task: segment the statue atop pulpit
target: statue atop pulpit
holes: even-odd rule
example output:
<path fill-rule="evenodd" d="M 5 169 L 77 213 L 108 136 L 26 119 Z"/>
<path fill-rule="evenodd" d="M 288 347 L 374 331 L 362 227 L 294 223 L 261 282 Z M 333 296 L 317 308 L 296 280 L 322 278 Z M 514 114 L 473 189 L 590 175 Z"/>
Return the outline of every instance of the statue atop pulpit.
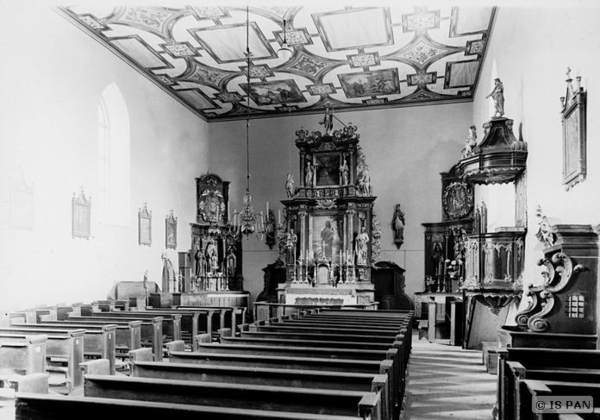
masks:
<path fill-rule="evenodd" d="M 279 288 L 279 301 L 287 303 L 310 302 L 317 304 L 337 303 L 352 304 L 370 303 L 374 301 L 374 286 L 371 281 L 371 267 L 373 239 L 373 204 L 376 198 L 372 194 L 371 178 L 366 160 L 360 148 L 358 129 L 350 123 L 344 124 L 329 109 L 326 116 L 320 123 L 325 127 L 325 132 L 307 130 L 303 128 L 296 131 L 295 143 L 299 151 L 300 185 L 283 201 L 285 217 L 281 239 L 286 245 L 280 247 L 281 259 L 286 264 L 286 283 Z M 336 129 L 335 123 L 343 124 L 340 129 Z"/>

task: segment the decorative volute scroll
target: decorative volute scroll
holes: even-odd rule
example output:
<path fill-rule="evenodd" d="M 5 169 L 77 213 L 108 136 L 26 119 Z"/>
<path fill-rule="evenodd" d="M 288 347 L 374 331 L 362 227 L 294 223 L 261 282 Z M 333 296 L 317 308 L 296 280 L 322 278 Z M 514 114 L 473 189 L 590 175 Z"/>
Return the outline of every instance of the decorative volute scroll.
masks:
<path fill-rule="evenodd" d="M 527 157 L 527 143 L 516 138 L 512 129 L 514 120 L 503 117 L 492 119 L 483 125 L 484 131 L 484 137 L 481 143 L 473 148 L 472 152 L 462 156 L 467 156 L 459 161 L 457 165 L 457 172 L 461 175 L 462 180 L 475 184 L 490 184 L 514 182 L 518 175 L 525 170 Z"/>
<path fill-rule="evenodd" d="M 537 236 L 545 244 L 544 257 L 537 264 L 544 267 L 542 285 L 536 286 L 530 285 L 527 295 L 531 299 L 527 307 L 518 313 L 515 318 L 518 327 L 523 331 L 563 333 L 592 334 L 596 332 L 596 310 L 598 274 L 598 235 L 589 225 L 556 225 L 547 227 L 552 235 Z M 569 301 L 577 302 L 577 310 L 569 311 Z M 552 240 L 548 241 L 549 236 Z"/>

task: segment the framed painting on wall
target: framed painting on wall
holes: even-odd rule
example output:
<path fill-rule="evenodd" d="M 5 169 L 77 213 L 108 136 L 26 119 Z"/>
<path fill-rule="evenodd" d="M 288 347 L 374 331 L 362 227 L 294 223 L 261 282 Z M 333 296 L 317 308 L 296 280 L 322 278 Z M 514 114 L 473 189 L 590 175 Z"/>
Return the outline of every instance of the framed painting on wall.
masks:
<path fill-rule="evenodd" d="M 165 245 L 167 249 L 176 249 L 177 245 L 177 219 L 178 218 L 174 217 L 173 210 L 171 210 L 165 221 Z"/>
<path fill-rule="evenodd" d="M 91 198 L 86 198 L 82 188 L 78 194 L 73 193 L 72 204 L 72 238 L 78 238 L 89 239 L 91 236 Z"/>
<path fill-rule="evenodd" d="M 138 237 L 139 241 L 139 245 L 151 246 L 152 242 L 151 235 L 151 225 L 152 213 L 148 211 L 146 202 L 143 208 L 138 213 L 138 223 L 139 233 Z"/>
<path fill-rule="evenodd" d="M 586 93 L 580 85 L 581 77 L 577 75 L 575 85 L 573 87 L 573 81 L 570 76 L 570 69 L 567 70 L 567 85 L 566 96 L 561 98 L 562 108 L 563 148 L 563 185 L 567 191 L 578 183 L 585 180 L 587 171 L 586 142 L 586 106 L 587 98 Z"/>

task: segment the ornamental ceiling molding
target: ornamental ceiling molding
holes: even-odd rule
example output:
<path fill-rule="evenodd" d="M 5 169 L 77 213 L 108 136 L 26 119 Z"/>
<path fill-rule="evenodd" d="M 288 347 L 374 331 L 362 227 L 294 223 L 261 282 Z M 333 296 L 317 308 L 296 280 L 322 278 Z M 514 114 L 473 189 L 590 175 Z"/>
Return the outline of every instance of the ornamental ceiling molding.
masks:
<path fill-rule="evenodd" d="M 208 122 L 242 119 L 247 115 L 247 97 L 250 96 L 250 114 L 254 118 L 294 114 L 320 114 L 327 108 L 345 111 L 473 101 L 496 10 L 492 7 L 467 7 L 445 6 L 435 8 L 390 6 L 341 7 L 325 3 L 308 7 L 249 7 L 251 64 L 249 69 L 244 55 L 246 48 L 246 7 L 191 6 L 171 7 L 106 6 L 98 4 L 58 7 L 58 12 L 102 44 L 190 110 Z M 277 57 L 277 51 L 283 43 L 283 19 L 287 22 L 286 40 L 293 53 L 288 62 Z M 246 79 L 249 71 L 250 84 Z"/>

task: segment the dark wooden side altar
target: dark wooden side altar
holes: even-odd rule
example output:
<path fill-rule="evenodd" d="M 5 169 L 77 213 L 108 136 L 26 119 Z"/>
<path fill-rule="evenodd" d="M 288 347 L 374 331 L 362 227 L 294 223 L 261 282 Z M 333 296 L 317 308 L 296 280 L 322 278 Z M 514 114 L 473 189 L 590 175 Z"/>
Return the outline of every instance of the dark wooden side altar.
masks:
<path fill-rule="evenodd" d="M 229 213 L 229 181 L 223 181 L 217 174 L 208 173 L 196 179 L 196 222 L 190 223 L 191 245 L 190 251 L 179 254 L 180 273 L 183 279 L 181 292 L 160 298 L 168 303 L 201 306 L 248 306 L 249 294 L 243 290 L 241 236 L 230 222 Z"/>
<path fill-rule="evenodd" d="M 371 280 L 371 267 L 373 238 L 372 225 L 374 196 L 373 196 L 368 167 L 359 145 L 359 136 L 351 123 L 338 130 L 331 132 L 331 115 L 327 114 L 325 122 L 326 130 L 324 134 L 318 131 L 310 133 L 304 129 L 297 130 L 295 143 L 299 150 L 300 166 L 300 185 L 288 193 L 289 199 L 283 200 L 285 221 L 281 240 L 285 243 L 283 260 L 286 268 L 286 282 L 278 287 L 278 302 L 289 304 L 361 304 L 374 302 L 374 286 Z"/>

